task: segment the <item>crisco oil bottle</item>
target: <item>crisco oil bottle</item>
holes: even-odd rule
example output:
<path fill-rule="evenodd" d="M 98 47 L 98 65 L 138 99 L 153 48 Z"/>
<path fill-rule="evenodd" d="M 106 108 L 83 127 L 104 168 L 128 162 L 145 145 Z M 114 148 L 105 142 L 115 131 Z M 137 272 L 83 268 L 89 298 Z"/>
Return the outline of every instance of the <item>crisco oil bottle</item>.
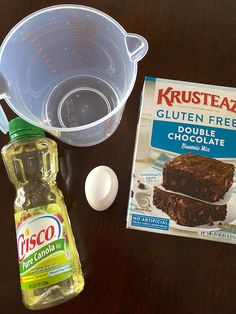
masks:
<path fill-rule="evenodd" d="M 45 137 L 43 130 L 28 123 L 20 118 L 16 118 L 9 122 L 9 127 L 10 143 L 3 147 L 2 152 L 3 160 L 10 180 L 14 185 L 16 189 L 16 197 L 14 205 L 19 268 L 20 274 L 20 279 L 23 301 L 26 306 L 31 309 L 41 309 L 59 304 L 79 294 L 85 286 L 78 254 L 73 236 L 67 211 L 62 194 L 56 184 L 56 177 L 58 170 L 58 166 L 57 145 L 55 141 Z"/>

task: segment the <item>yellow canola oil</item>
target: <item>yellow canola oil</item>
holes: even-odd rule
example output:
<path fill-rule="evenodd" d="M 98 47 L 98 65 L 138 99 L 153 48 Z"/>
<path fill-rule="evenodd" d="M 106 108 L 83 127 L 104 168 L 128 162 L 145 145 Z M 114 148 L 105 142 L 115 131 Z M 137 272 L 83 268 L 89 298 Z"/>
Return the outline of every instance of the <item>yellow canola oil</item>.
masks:
<path fill-rule="evenodd" d="M 16 188 L 16 197 L 14 205 L 19 268 L 23 302 L 28 309 L 42 309 L 62 303 L 76 296 L 83 290 L 84 282 L 80 261 L 63 196 L 56 184 L 56 178 L 58 171 L 58 155 L 56 142 L 46 137 L 43 131 L 19 118 L 16 118 L 9 123 L 10 143 L 3 147 L 2 156 L 9 178 Z"/>

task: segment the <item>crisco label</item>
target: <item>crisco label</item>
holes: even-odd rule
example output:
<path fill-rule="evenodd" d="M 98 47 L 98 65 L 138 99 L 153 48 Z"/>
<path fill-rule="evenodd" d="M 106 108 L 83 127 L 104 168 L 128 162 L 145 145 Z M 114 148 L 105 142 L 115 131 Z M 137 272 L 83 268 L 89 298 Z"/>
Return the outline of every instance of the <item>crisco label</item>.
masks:
<path fill-rule="evenodd" d="M 42 215 L 31 219 L 29 218 L 17 231 L 17 240 L 18 254 L 19 262 L 22 262 L 30 254 L 46 244 L 60 238 L 61 234 L 61 224 L 58 218 L 54 216 L 50 215 Z"/>
<path fill-rule="evenodd" d="M 22 290 L 30 290 L 54 284 L 71 277 L 73 265 L 70 256 L 70 250 L 68 242 L 67 232 L 63 216 L 59 207 L 57 204 L 50 204 L 18 213 L 15 214 L 16 229 L 18 256 L 19 266 L 21 281 L 21 286 Z"/>

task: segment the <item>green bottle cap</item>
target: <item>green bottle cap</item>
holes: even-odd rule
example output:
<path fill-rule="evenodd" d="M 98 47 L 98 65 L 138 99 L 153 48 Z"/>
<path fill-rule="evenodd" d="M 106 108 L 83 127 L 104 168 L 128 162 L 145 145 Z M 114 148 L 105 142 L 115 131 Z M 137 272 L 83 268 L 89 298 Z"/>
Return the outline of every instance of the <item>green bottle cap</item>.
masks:
<path fill-rule="evenodd" d="M 25 138 L 35 136 L 35 137 L 40 136 L 44 137 L 45 135 L 44 131 L 42 129 L 27 122 L 21 118 L 20 117 L 16 117 L 18 118 L 15 118 L 9 122 L 9 134 L 10 140 L 11 142 L 22 138 L 23 137 Z"/>

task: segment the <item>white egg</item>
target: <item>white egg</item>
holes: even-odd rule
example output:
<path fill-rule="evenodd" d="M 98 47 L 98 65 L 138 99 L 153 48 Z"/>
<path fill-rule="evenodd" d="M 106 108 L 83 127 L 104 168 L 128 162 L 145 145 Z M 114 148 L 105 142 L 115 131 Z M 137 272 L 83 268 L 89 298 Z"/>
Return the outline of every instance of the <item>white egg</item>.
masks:
<path fill-rule="evenodd" d="M 88 202 L 90 206 L 94 209 L 98 211 L 102 211 L 110 207 L 114 201 L 116 197 L 118 190 L 118 180 L 116 175 L 114 171 L 110 168 L 106 166 L 99 166 L 91 170 L 86 179 L 85 184 L 85 194 Z"/>

